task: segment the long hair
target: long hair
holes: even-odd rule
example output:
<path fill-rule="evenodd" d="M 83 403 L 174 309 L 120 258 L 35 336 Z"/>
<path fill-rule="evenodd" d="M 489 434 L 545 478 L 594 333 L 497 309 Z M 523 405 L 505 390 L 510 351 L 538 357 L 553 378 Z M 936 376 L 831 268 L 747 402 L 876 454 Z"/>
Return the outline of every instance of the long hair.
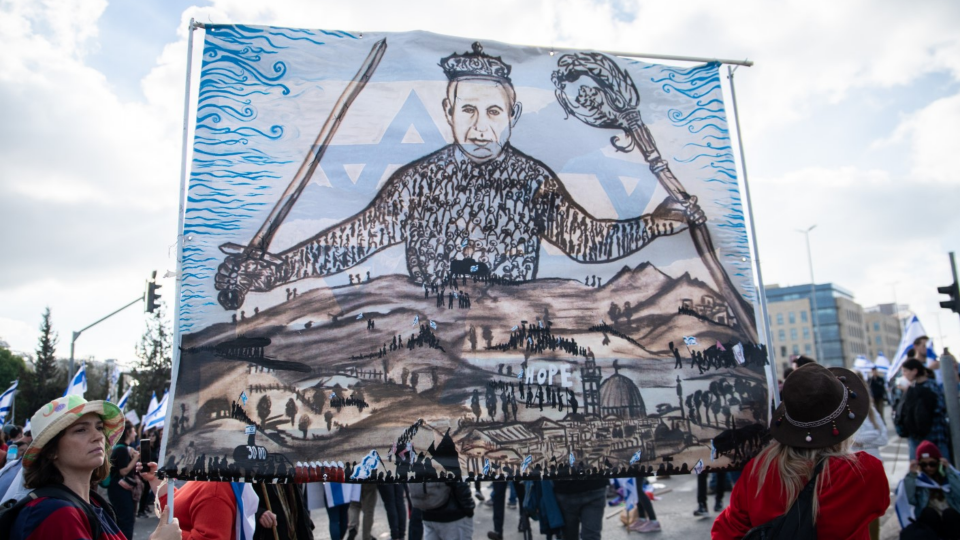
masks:
<path fill-rule="evenodd" d="M 767 477 L 771 465 L 776 467 L 781 479 L 780 489 L 786 500 L 783 514 L 788 511 L 812 474 L 817 463 L 825 461 L 823 468 L 817 479 L 812 502 L 813 516 L 815 524 L 819 510 L 819 495 L 825 485 L 829 484 L 830 468 L 830 458 L 839 458 L 855 464 L 857 459 L 850 451 L 853 438 L 848 438 L 837 444 L 826 448 L 810 449 L 798 448 L 784 445 L 775 440 L 757 456 L 759 465 L 752 473 L 758 477 L 756 497 L 760 497 L 760 492 Z"/>
<path fill-rule="evenodd" d="M 36 489 L 51 485 L 62 484 L 64 480 L 62 474 L 55 464 L 55 460 L 58 444 L 64 433 L 63 430 L 45 444 L 36 460 L 29 466 L 23 466 L 24 487 L 31 489 Z M 110 475 L 110 462 L 109 458 L 110 450 L 105 438 L 104 463 L 92 472 L 91 479 L 91 489 L 98 483 Z"/>

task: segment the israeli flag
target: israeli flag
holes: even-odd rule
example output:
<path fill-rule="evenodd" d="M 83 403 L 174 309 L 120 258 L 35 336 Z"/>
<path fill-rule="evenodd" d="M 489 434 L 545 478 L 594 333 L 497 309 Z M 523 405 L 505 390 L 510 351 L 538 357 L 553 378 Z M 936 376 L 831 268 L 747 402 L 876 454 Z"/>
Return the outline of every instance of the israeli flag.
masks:
<path fill-rule="evenodd" d="M 516 325 L 512 327 L 511 331 L 516 331 L 518 329 L 518 325 Z"/>
<path fill-rule="evenodd" d="M 235 482 L 231 482 L 232 490 L 234 494 L 237 506 L 237 511 L 234 526 L 234 537 L 238 540 L 253 540 L 256 527 L 256 514 L 259 504 L 259 498 L 253 488 L 252 484 Z"/>
<path fill-rule="evenodd" d="M 156 428 L 163 428 L 165 424 L 165 418 L 168 400 L 168 393 L 166 390 L 163 396 L 156 408 L 149 412 L 145 424 L 147 429 Z"/>
<path fill-rule="evenodd" d="M 886 378 L 888 382 L 894 378 L 904 362 L 906 361 L 908 352 L 914 348 L 913 342 L 919 337 L 928 335 L 923 326 L 915 314 L 909 321 L 903 334 L 897 352 L 892 359 L 892 363 L 886 374 Z M 927 345 L 927 349 L 924 354 L 918 354 L 918 359 L 927 358 L 936 359 L 936 355 L 933 350 L 932 341 L 928 341 Z"/>
<path fill-rule="evenodd" d="M 485 476 L 489 474 L 491 466 L 490 461 L 489 459 L 485 459 L 483 468 L 482 473 Z"/>
<path fill-rule="evenodd" d="M 417 314 L 414 319 L 413 324 L 412 326 L 416 327 L 418 325 L 419 321 L 419 317 Z"/>
<path fill-rule="evenodd" d="M 890 367 L 890 360 L 886 357 L 882 351 L 880 351 L 874 362 L 875 367 L 881 374 L 885 376 L 888 372 Z"/>
<path fill-rule="evenodd" d="M 630 465 L 632 465 L 640 461 L 642 453 L 642 449 L 640 449 L 633 455 L 630 461 Z"/>
<path fill-rule="evenodd" d="M 82 363 L 79 369 L 64 392 L 63 397 L 70 395 L 78 395 L 83 397 L 87 389 L 87 379 L 85 369 L 85 363 Z"/>
<path fill-rule="evenodd" d="M 148 405 L 147 413 L 142 420 L 146 423 L 149 419 L 150 412 L 156 409 L 158 405 L 158 401 L 156 397 L 156 393 L 153 391 L 151 399 Z"/>
<path fill-rule="evenodd" d="M 0 424 L 5 424 L 7 416 L 12 409 L 14 402 L 15 396 L 19 381 L 15 380 L 11 386 L 0 396 Z"/>
<path fill-rule="evenodd" d="M 519 370 L 517 377 L 517 379 L 522 379 L 524 374 L 524 369 L 522 366 Z"/>
<path fill-rule="evenodd" d="M 573 453 L 571 452 L 569 455 L 569 464 L 572 468 L 574 466 L 575 462 L 575 457 Z"/>
<path fill-rule="evenodd" d="M 476 273 L 479 269 L 479 265 L 472 265 L 470 268 L 471 273 Z"/>
<path fill-rule="evenodd" d="M 351 479 L 368 479 L 374 476 L 376 471 L 378 462 L 380 462 L 379 456 L 376 450 L 374 449 L 355 467 L 351 476 Z"/>
<path fill-rule="evenodd" d="M 435 329 L 437 329 L 437 324 L 432 320 L 430 320 L 429 323 L 430 328 Z"/>
<path fill-rule="evenodd" d="M 685 345 L 690 346 L 697 346 L 698 344 L 696 337 L 692 336 L 684 336 L 683 339 Z"/>
<path fill-rule="evenodd" d="M 118 409 L 119 407 L 122 411 L 124 409 L 126 405 L 132 391 L 132 388 L 128 388 L 128 389 L 120 399 L 121 400 L 117 403 Z"/>
<path fill-rule="evenodd" d="M 360 320 L 363 319 L 364 314 L 361 312 L 356 318 L 356 320 Z"/>
<path fill-rule="evenodd" d="M 629 511 L 636 507 L 638 503 L 639 492 L 635 477 L 624 480 L 622 480 L 624 492 L 624 498 L 627 510 Z"/>
<path fill-rule="evenodd" d="M 248 400 L 248 396 L 246 395 L 245 391 L 242 391 L 240 395 L 240 399 L 241 399 L 243 405 L 246 405 Z"/>
<path fill-rule="evenodd" d="M 468 245 L 469 241 L 468 239 L 464 239 L 461 243 L 461 247 L 465 247 Z"/>
<path fill-rule="evenodd" d="M 701 458 L 694 467 L 692 472 L 697 475 L 699 475 L 703 472 L 704 468 L 704 464 Z"/>
<path fill-rule="evenodd" d="M 528 455 L 523 461 L 521 465 L 521 473 L 524 473 L 529 466 L 532 462 L 532 456 Z"/>

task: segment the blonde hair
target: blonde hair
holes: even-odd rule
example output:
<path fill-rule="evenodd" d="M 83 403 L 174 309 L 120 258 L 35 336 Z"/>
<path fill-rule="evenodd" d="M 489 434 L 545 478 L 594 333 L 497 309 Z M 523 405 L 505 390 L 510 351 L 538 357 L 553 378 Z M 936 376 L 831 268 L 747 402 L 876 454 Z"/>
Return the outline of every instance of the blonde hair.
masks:
<path fill-rule="evenodd" d="M 752 473 L 757 476 L 757 494 L 758 498 L 771 465 L 776 467 L 781 479 L 780 489 L 786 500 L 783 514 L 788 511 L 812 474 L 817 463 L 824 461 L 823 468 L 817 479 L 812 501 L 813 518 L 815 524 L 819 510 L 819 496 L 824 486 L 829 483 L 830 471 L 830 458 L 838 458 L 848 461 L 852 465 L 856 465 L 856 457 L 849 451 L 853 440 L 849 438 L 831 447 L 812 449 L 798 448 L 782 444 L 775 440 L 757 456 L 759 466 Z"/>

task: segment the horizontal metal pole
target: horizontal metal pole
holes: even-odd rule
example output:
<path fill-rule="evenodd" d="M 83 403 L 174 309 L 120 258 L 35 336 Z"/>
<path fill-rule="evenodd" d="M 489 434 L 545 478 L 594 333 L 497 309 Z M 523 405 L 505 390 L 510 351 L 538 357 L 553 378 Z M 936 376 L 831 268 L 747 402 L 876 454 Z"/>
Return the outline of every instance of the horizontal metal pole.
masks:
<path fill-rule="evenodd" d="M 612 51 L 601 51 L 595 51 L 603 54 L 622 57 L 677 61 L 703 63 L 717 63 L 729 65 L 752 67 L 755 62 L 748 60 L 739 60 L 716 58 L 675 55 L 654 54 Z M 529 47 L 542 49 L 552 53 L 561 52 L 579 52 L 584 49 L 547 47 L 535 45 L 517 45 L 523 47 Z M 214 24 L 197 22 L 193 22 L 193 28 L 206 28 L 208 24 L 212 26 L 226 26 L 221 24 Z M 355 32 L 362 38 L 364 32 Z"/>

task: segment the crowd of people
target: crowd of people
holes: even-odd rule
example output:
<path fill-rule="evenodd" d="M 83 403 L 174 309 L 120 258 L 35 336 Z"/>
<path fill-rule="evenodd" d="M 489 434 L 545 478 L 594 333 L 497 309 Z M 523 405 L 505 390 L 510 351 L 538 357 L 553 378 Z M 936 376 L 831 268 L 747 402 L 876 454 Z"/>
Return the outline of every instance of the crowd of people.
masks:
<path fill-rule="evenodd" d="M 548 539 L 600 539 L 608 500 L 616 491 L 610 479 L 546 480 L 471 485 L 457 478 L 444 483 L 401 484 L 335 483 L 284 484 L 188 481 L 169 491 L 157 468 L 161 431 L 139 432 L 112 403 L 70 395 L 51 401 L 32 416 L 26 430 L 13 424 L 4 425 L 0 445 L 0 527 L 13 540 L 63 539 L 132 540 L 138 517 L 150 511 L 162 519 L 149 536 L 153 540 L 191 539 L 270 540 L 323 537 L 309 516 L 312 510 L 326 510 L 330 539 L 370 540 L 378 498 L 385 509 L 392 540 L 470 539 L 476 536 L 474 517 L 478 503 L 493 508 L 493 525 L 486 538 L 501 540 L 509 522 L 531 539 L 535 527 Z M 960 473 L 953 467 L 942 377 L 936 371 L 939 365 L 911 356 L 901 366 L 902 375 L 892 388 L 876 369 L 866 377 L 845 368 L 827 368 L 806 357 L 798 357 L 781 382 L 781 405 L 774 411 L 769 429 L 772 440 L 740 472 L 698 474 L 696 517 L 710 517 L 709 494 L 714 494 L 712 539 L 775 538 L 790 531 L 796 537 L 879 539 L 880 519 L 891 505 L 890 490 L 880 451 L 889 441 L 884 411 L 889 403 L 896 434 L 907 440 L 911 459 L 908 473 L 899 483 L 895 507 L 904 539 L 960 539 Z M 613 481 L 626 505 L 620 520 L 629 531 L 646 533 L 662 531 L 643 477 Z M 141 438 L 152 439 L 148 456 L 141 457 Z M 171 520 L 167 498 L 172 491 L 174 501 Z M 925 351 L 925 343 L 919 339 L 913 350 Z M 516 510 L 515 518 L 508 519 L 506 509 Z M 732 484 L 728 505 L 723 501 Z"/>

